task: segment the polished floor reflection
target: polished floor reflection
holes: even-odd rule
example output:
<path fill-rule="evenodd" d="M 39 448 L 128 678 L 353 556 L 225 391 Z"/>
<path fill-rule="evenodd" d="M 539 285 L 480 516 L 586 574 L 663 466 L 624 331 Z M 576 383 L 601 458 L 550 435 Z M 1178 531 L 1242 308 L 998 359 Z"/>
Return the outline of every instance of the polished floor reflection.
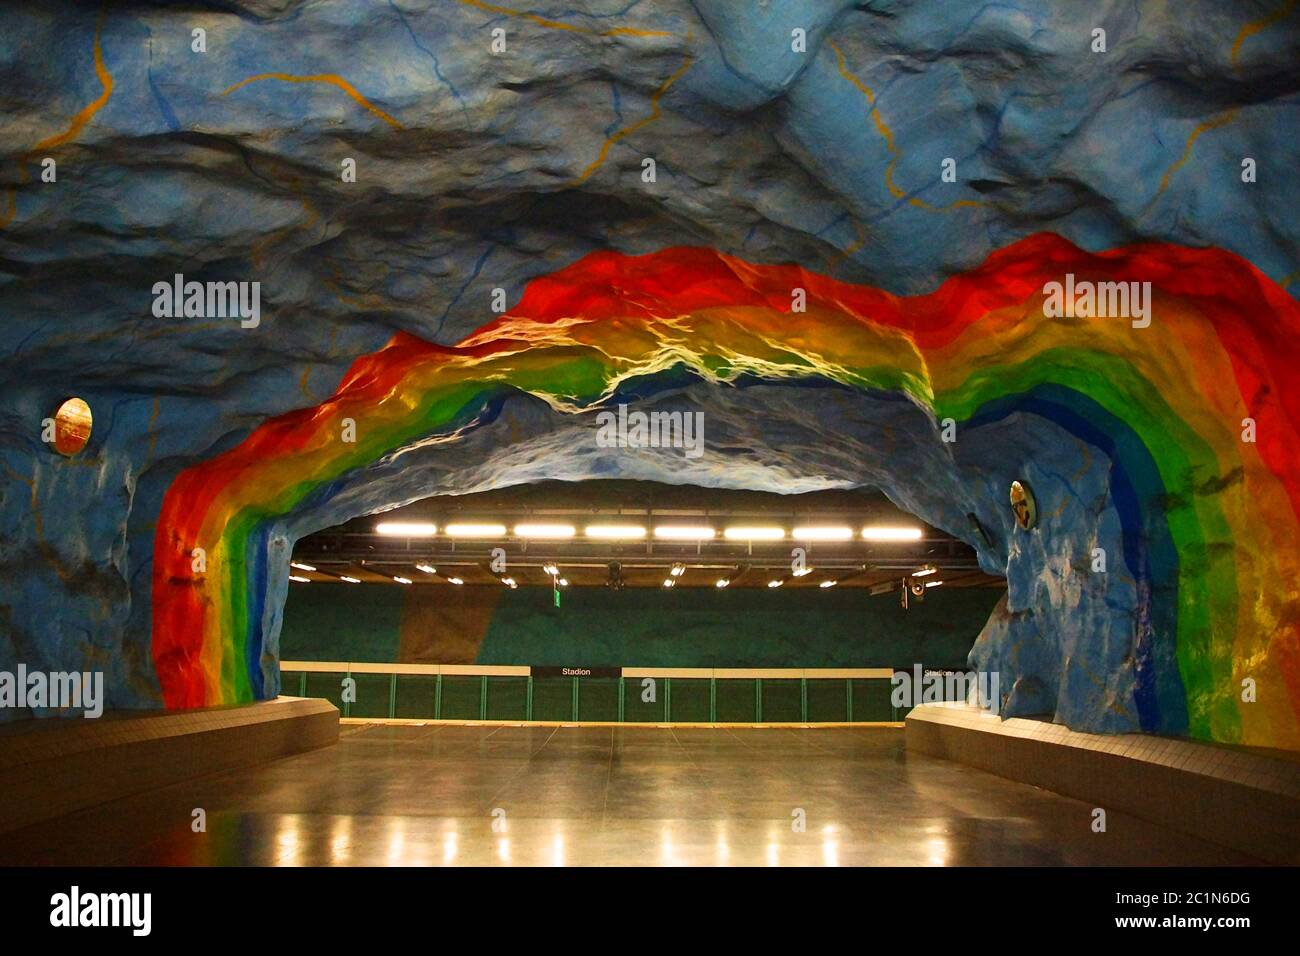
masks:
<path fill-rule="evenodd" d="M 902 730 L 887 728 L 819 729 L 671 729 L 620 727 L 494 727 L 347 724 L 338 746 L 125 799 L 0 837 L 0 862 L 62 864 L 425 865 L 1120 865 L 1249 863 L 1249 859 L 1141 820 L 1111 812 L 1105 833 L 1093 832 L 1091 806 L 946 761 L 905 753 Z M 207 830 L 195 833 L 196 810 L 202 810 Z"/>

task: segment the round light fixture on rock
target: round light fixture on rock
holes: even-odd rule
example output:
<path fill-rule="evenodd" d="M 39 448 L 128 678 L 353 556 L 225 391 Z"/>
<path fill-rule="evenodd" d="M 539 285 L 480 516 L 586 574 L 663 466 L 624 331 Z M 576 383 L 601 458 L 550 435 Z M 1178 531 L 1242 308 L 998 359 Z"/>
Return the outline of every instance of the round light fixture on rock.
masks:
<path fill-rule="evenodd" d="M 1010 499 L 1011 507 L 1017 523 L 1023 530 L 1030 530 L 1036 525 L 1038 516 L 1036 502 L 1034 495 L 1028 484 L 1018 480 L 1011 482 L 1010 491 Z"/>
<path fill-rule="evenodd" d="M 89 440 L 93 423 L 93 418 L 90 408 L 86 402 L 80 398 L 72 397 L 63 401 L 53 416 L 54 427 L 53 444 L 56 451 L 66 456 L 73 456 L 83 450 Z"/>

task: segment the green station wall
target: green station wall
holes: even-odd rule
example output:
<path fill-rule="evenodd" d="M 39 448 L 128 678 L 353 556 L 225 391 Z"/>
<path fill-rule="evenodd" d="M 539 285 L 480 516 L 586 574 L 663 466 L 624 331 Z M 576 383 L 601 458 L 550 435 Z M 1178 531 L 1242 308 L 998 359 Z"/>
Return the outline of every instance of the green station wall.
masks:
<path fill-rule="evenodd" d="M 514 665 L 561 665 L 671 667 L 911 667 L 915 662 L 931 667 L 960 667 L 1003 590 L 992 588 L 931 589 L 924 601 L 903 611 L 896 594 L 872 597 L 863 589 L 734 589 L 699 588 L 610 590 L 593 588 L 564 589 L 558 609 L 548 588 L 431 587 L 316 582 L 291 587 L 285 610 L 280 651 L 285 660 Z"/>

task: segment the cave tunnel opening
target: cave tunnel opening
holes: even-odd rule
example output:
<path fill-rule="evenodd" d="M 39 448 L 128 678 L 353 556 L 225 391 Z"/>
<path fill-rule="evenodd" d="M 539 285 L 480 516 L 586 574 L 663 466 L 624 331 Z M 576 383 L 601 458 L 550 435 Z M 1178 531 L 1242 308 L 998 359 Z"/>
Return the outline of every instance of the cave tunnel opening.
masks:
<path fill-rule="evenodd" d="M 597 720 L 869 722 L 901 719 L 881 671 L 964 671 L 971 646 L 1005 590 L 1005 579 L 982 571 L 974 548 L 900 510 L 879 492 L 838 488 L 791 495 L 594 478 L 584 482 L 545 482 L 428 499 L 306 536 L 295 543 L 280 639 L 281 693 L 327 697 L 348 717 Z M 370 665 L 405 664 L 392 675 Z M 658 679 L 668 680 L 671 693 L 659 695 Z"/>

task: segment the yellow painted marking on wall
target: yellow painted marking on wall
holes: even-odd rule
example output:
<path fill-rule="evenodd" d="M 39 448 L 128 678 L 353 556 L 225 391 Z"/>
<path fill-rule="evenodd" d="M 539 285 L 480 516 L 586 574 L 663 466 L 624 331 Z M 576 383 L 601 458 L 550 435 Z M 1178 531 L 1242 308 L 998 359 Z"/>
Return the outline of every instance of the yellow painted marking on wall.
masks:
<path fill-rule="evenodd" d="M 255 82 L 266 80 L 275 80 L 292 83 L 322 83 L 334 86 L 342 90 L 368 111 L 396 129 L 404 129 L 403 125 L 390 115 L 372 104 L 346 80 L 335 74 L 297 75 L 273 72 L 251 76 L 228 88 L 221 94 L 223 97 Z"/>
<path fill-rule="evenodd" d="M 1271 13 L 1264 16 L 1243 26 L 1235 39 L 1231 52 L 1231 63 L 1234 68 L 1237 66 L 1240 53 L 1245 40 L 1284 18 L 1300 6 L 1300 0 L 1289 0 Z"/>
<path fill-rule="evenodd" d="M 1196 126 L 1187 139 L 1182 156 L 1166 170 L 1161 179 L 1159 187 L 1151 201 L 1154 202 L 1167 188 L 1174 174 L 1189 161 L 1196 141 L 1202 134 L 1226 125 L 1235 119 L 1239 110 L 1235 108 Z M 1231 49 L 1230 62 L 1235 69 L 1238 64 L 1238 60 L 1243 44 L 1247 39 L 1279 21 L 1295 10 L 1300 4 L 1300 0 L 1288 0 L 1283 5 L 1269 14 L 1245 25 L 1239 32 Z"/>
<path fill-rule="evenodd" d="M 40 141 L 24 154 L 22 162 L 26 163 L 35 154 L 53 149 L 75 139 L 96 114 L 110 100 L 113 89 L 113 76 L 104 63 L 101 39 L 103 16 L 102 12 L 96 25 L 93 43 L 93 56 L 96 75 L 101 85 L 101 93 L 99 97 L 76 113 L 65 131 Z M 11 186 L 6 189 L 4 208 L 0 210 L 0 228 L 5 228 L 16 216 L 16 188 Z M 27 182 L 27 176 L 24 168 L 22 176 L 23 183 Z"/>
<path fill-rule="evenodd" d="M 1159 197 L 1167 188 L 1173 175 L 1190 160 L 1196 140 L 1204 133 L 1228 124 L 1236 117 L 1238 110 L 1234 108 L 1218 116 L 1199 124 L 1188 137 L 1181 157 L 1166 170 L 1162 177 L 1156 194 L 1152 201 Z"/>
<path fill-rule="evenodd" d="M 581 27 L 559 21 L 549 19 L 534 13 L 482 2 L 482 0 L 458 0 L 464 5 L 499 15 L 524 19 L 546 28 L 588 35 L 599 36 L 671 37 L 676 35 L 670 32 L 638 29 L 624 27 L 601 30 Z"/>
<path fill-rule="evenodd" d="M 651 98 L 652 110 L 650 115 L 617 131 L 604 142 L 597 158 L 575 179 L 571 185 L 578 185 L 584 182 L 604 164 L 613 145 L 629 135 L 661 117 L 660 99 L 667 91 L 693 64 L 694 58 L 688 55 L 681 67 L 665 80 Z"/>
<path fill-rule="evenodd" d="M 828 40 L 828 45 L 836 56 L 838 73 L 865 96 L 871 107 L 869 114 L 891 157 L 885 172 L 885 186 L 894 198 L 905 199 L 912 206 L 930 211 L 941 212 L 957 208 L 973 208 L 985 206 L 985 202 L 978 200 L 960 199 L 942 206 L 936 206 L 918 197 L 908 195 L 906 191 L 894 183 L 893 172 L 901 156 L 895 143 L 893 132 L 885 122 L 878 108 L 875 94 L 870 88 L 848 69 L 847 62 L 843 52 L 835 42 Z"/>

